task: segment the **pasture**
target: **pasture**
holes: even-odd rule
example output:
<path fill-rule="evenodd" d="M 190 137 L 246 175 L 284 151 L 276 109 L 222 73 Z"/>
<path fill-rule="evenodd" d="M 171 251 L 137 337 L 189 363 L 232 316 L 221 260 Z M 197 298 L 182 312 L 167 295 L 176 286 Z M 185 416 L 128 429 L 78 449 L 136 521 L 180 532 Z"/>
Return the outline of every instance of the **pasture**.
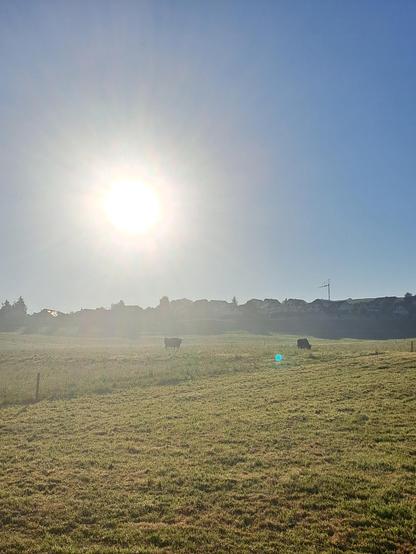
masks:
<path fill-rule="evenodd" d="M 109 554 L 160 553 L 268 553 L 415 552 L 416 508 L 416 353 L 409 353 L 409 341 L 327 341 L 312 339 L 313 351 L 298 351 L 295 337 L 235 334 L 218 337 L 186 337 L 179 353 L 165 351 L 161 337 L 146 337 L 136 341 L 23 336 L 0 334 L 0 553 L 90 553 Z M 39 403 L 33 403 L 37 372 L 41 374 Z M 284 353 L 285 362 L 275 365 L 274 354 Z"/>

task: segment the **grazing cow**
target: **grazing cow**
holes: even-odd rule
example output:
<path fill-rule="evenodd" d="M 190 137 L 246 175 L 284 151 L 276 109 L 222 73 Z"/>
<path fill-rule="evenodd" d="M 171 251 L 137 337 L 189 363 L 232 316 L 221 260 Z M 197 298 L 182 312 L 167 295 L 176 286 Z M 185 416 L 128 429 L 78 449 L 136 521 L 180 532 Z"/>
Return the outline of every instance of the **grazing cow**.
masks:
<path fill-rule="evenodd" d="M 182 339 L 180 338 L 164 338 L 164 343 L 165 349 L 170 348 L 177 349 L 178 351 L 181 345 L 182 341 Z"/>
<path fill-rule="evenodd" d="M 306 349 L 310 350 L 312 348 L 307 338 L 297 339 L 297 347 L 300 349 Z"/>

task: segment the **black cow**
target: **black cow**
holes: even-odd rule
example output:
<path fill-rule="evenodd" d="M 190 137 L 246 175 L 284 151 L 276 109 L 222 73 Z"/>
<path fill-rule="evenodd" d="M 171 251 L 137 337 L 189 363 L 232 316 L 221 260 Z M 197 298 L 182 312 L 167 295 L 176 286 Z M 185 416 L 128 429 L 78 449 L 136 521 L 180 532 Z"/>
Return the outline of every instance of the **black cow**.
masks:
<path fill-rule="evenodd" d="M 297 339 L 297 347 L 300 349 L 306 349 L 310 350 L 312 348 L 307 338 Z"/>
<path fill-rule="evenodd" d="M 182 340 L 181 338 L 164 338 L 164 343 L 165 349 L 169 348 L 173 348 L 179 350 L 180 346 L 181 346 Z"/>

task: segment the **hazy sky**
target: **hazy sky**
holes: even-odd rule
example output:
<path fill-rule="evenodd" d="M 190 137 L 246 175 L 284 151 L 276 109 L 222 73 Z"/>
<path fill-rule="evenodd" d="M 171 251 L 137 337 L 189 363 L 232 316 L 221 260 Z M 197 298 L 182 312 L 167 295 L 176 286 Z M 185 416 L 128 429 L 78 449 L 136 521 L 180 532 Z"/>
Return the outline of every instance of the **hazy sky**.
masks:
<path fill-rule="evenodd" d="M 1 299 L 24 296 L 31 310 L 49 307 L 66 310 L 109 305 L 120 299 L 143 306 L 157 304 L 160 297 L 232 299 L 299 297 L 311 300 L 324 294 L 317 286 L 330 276 L 335 298 L 397 295 L 416 291 L 415 220 L 416 192 L 416 2 L 397 1 L 166 1 L 4 1 L 0 2 L 0 31 Z M 102 177 L 127 170 L 157 183 L 164 199 L 167 228 L 148 237 L 128 237 L 116 232 L 102 216 L 97 193 Z"/>

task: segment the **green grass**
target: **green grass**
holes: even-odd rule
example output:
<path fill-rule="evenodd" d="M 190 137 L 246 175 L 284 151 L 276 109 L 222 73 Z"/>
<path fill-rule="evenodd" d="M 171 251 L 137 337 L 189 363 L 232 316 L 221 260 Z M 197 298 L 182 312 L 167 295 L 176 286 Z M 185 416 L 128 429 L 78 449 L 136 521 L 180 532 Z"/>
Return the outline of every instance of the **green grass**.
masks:
<path fill-rule="evenodd" d="M 0 552 L 69 553 L 210 552 L 263 553 L 414 552 L 416 481 L 416 355 L 408 352 L 409 341 L 314 341 L 312 353 L 296 351 L 293 337 L 235 335 L 220 337 L 187 337 L 179 354 L 165 353 L 158 338 L 146 338 L 140 342 L 83 340 L 0 335 L 0 385 L 3 407 L 0 411 Z M 41 371 L 41 402 L 30 405 L 37 371 Z M 276 351 L 285 354 L 285 362 L 277 367 L 272 361 Z"/>

